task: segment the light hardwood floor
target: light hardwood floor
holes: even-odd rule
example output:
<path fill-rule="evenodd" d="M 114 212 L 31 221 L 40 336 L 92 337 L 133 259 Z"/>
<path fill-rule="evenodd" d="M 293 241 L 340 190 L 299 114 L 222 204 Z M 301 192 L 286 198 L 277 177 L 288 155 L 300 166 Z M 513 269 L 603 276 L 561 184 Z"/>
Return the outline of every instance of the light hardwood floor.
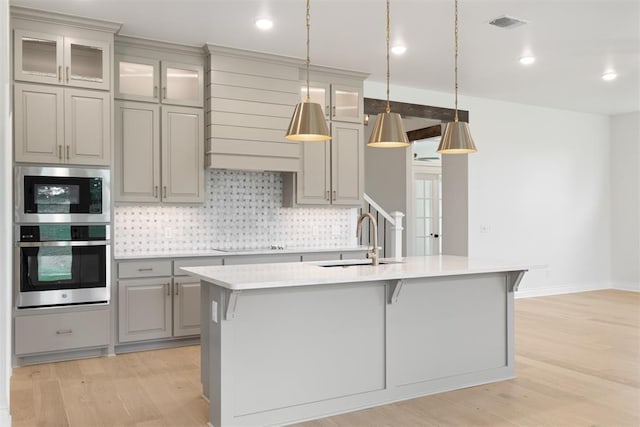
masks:
<path fill-rule="evenodd" d="M 300 424 L 305 427 L 384 426 L 640 426 L 640 293 L 608 290 L 566 295 L 516 300 L 516 379 L 424 397 Z M 121 355 L 113 357 L 37 365 L 15 369 L 11 383 L 11 410 L 14 426 L 205 426 L 208 415 L 208 404 L 200 395 L 199 372 L 199 348 L 195 346 Z"/>

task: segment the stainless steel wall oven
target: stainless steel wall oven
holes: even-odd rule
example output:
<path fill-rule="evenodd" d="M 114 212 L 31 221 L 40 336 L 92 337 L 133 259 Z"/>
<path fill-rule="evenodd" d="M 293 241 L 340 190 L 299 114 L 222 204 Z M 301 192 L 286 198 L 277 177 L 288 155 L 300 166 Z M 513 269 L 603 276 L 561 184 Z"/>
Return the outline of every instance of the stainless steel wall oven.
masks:
<path fill-rule="evenodd" d="M 110 175 L 108 169 L 87 169 L 81 168 L 15 166 L 15 222 L 24 224 L 31 223 L 108 223 L 110 219 Z"/>
<path fill-rule="evenodd" d="M 16 226 L 17 239 L 15 253 L 16 306 L 20 308 L 107 302 L 110 298 L 110 268 L 111 246 L 109 238 L 110 225 L 101 225 L 42 224 L 40 225 L 22 225 Z"/>

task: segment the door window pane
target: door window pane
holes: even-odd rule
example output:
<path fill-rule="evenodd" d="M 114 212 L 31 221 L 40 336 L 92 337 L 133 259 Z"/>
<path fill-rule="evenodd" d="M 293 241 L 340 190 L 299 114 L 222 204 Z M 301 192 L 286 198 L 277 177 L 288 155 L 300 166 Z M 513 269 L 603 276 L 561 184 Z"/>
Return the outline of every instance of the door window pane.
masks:
<path fill-rule="evenodd" d="M 120 61 L 119 64 L 119 93 L 124 94 L 148 97 L 152 98 L 156 96 L 154 92 L 154 66 L 152 65 Z"/>
<path fill-rule="evenodd" d="M 70 78 L 73 80 L 77 80 L 97 82 L 102 82 L 104 78 L 103 73 L 103 52 L 102 48 L 71 43 L 70 47 L 71 61 L 71 74 Z"/>
<path fill-rule="evenodd" d="M 22 72 L 52 77 L 57 77 L 57 44 L 55 40 L 48 40 L 32 38 L 22 38 Z"/>
<path fill-rule="evenodd" d="M 334 104 L 335 108 L 334 117 L 352 118 L 356 119 L 358 118 L 359 104 L 359 96 L 358 92 L 350 91 L 336 90 L 335 95 Z"/>
<path fill-rule="evenodd" d="M 165 98 L 175 100 L 187 101 L 190 100 L 196 100 L 200 98 L 199 93 L 199 76 L 197 71 L 174 68 L 168 67 L 166 77 L 166 91 Z"/>
<path fill-rule="evenodd" d="M 321 87 L 311 87 L 310 85 L 309 91 L 309 95 L 311 102 L 319 104 L 322 108 L 322 110 L 325 115 L 327 114 L 326 109 L 328 107 L 326 104 L 326 89 Z M 301 100 L 303 103 L 306 99 L 307 93 L 307 89 L 305 84 L 301 89 Z"/>

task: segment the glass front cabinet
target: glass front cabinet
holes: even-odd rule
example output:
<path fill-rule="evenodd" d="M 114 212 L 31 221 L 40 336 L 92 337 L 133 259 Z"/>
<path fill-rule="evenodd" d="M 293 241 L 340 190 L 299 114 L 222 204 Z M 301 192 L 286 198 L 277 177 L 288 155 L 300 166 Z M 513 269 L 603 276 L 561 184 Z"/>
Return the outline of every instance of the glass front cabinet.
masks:
<path fill-rule="evenodd" d="M 96 40 L 83 39 L 52 34 L 21 30 L 15 30 L 14 37 L 14 79 L 18 81 L 25 81 L 106 90 L 110 90 L 110 47 L 108 42 Z"/>
<path fill-rule="evenodd" d="M 203 66 L 191 64 L 181 64 L 144 58 L 116 55 L 116 68 L 117 72 L 115 97 L 119 99 L 153 102 L 176 105 L 203 107 Z"/>
<path fill-rule="evenodd" d="M 363 94 L 361 88 L 344 85 L 325 83 L 311 82 L 309 88 L 309 96 L 312 102 L 320 104 L 327 119 L 327 120 L 358 123 L 362 123 L 363 113 L 362 109 L 363 101 Z M 301 101 L 305 101 L 307 94 L 307 87 L 304 82 L 301 88 Z"/>

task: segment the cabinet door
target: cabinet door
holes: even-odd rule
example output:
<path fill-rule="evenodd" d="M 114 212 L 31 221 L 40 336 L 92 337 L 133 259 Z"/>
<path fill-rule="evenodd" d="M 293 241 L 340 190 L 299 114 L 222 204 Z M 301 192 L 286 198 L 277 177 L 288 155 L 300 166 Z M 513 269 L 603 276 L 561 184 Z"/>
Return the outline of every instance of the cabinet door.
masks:
<path fill-rule="evenodd" d="M 197 108 L 162 106 L 162 200 L 166 202 L 202 202 L 204 198 L 204 122 L 202 110 Z"/>
<path fill-rule="evenodd" d="M 183 279 L 174 279 L 173 312 L 173 335 L 176 336 L 200 335 L 200 282 L 191 278 L 185 278 Z"/>
<path fill-rule="evenodd" d="M 203 67 L 196 65 L 172 63 L 163 61 L 161 65 L 162 79 L 162 103 L 167 104 L 201 107 L 203 106 L 203 97 L 204 93 L 203 86 Z"/>
<path fill-rule="evenodd" d="M 156 102 L 159 100 L 160 74 L 160 64 L 157 60 L 116 55 L 115 60 L 116 64 L 115 97 L 121 99 Z"/>
<path fill-rule="evenodd" d="M 63 162 L 64 128 L 64 110 L 63 89 L 59 87 L 46 86 L 16 83 L 14 89 L 15 115 L 15 162 L 58 163 Z"/>
<path fill-rule="evenodd" d="M 118 101 L 115 104 L 115 127 L 116 131 L 115 140 L 115 201 L 134 202 L 160 202 L 160 139 L 159 106 L 140 102 Z"/>
<path fill-rule="evenodd" d="M 362 203 L 364 184 L 364 155 L 363 124 L 332 123 L 332 129 L 331 152 L 332 160 L 331 165 L 332 187 L 332 203 L 335 205 L 345 205 L 360 206 Z"/>
<path fill-rule="evenodd" d="M 118 290 L 119 341 L 125 342 L 165 338 L 172 336 L 171 278 L 120 280 Z"/>
<path fill-rule="evenodd" d="M 335 85 L 331 85 L 331 99 L 332 103 L 331 110 L 331 119 L 335 121 L 340 121 L 358 123 L 362 123 L 363 114 L 363 94 L 362 87 L 354 87 L 353 86 Z"/>
<path fill-rule="evenodd" d="M 65 37 L 64 40 L 64 84 L 87 88 L 108 90 L 110 87 L 110 47 L 109 43 L 102 41 Z"/>
<path fill-rule="evenodd" d="M 311 102 L 319 104 L 321 106 L 326 118 L 329 119 L 330 105 L 330 84 L 326 83 L 310 82 L 309 89 L 309 95 Z M 306 100 L 307 94 L 307 89 L 306 82 L 303 82 L 300 89 L 300 101 L 303 102 Z"/>
<path fill-rule="evenodd" d="M 330 183 L 331 147 L 331 141 L 325 141 L 321 142 L 302 142 L 302 166 L 301 171 L 297 173 L 297 180 L 296 185 L 297 189 L 296 200 L 298 204 L 327 205 L 331 203 Z"/>
<path fill-rule="evenodd" d="M 52 84 L 63 84 L 63 37 L 57 35 L 27 31 L 19 30 L 15 30 L 14 35 L 14 79 L 18 80 Z"/>
<path fill-rule="evenodd" d="M 110 131 L 111 127 L 110 112 L 111 106 L 109 93 L 83 90 L 79 89 L 65 89 L 65 157 L 67 162 L 73 164 L 109 166 L 111 158 L 111 137 Z"/>

